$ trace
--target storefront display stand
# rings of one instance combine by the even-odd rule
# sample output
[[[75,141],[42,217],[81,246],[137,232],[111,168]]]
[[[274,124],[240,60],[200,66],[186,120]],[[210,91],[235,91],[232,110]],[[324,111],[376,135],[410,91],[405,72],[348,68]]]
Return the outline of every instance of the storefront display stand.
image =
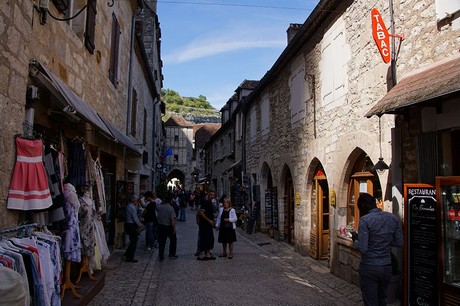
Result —
[[[106,271],[96,271],[93,275],[96,280],[92,280],[87,277],[82,277],[81,281],[76,287],[78,293],[82,295],[82,298],[77,298],[69,292],[65,292],[65,295],[62,301],[62,305],[71,306],[81,306],[88,305],[93,298],[101,291],[105,284],[105,279]]]

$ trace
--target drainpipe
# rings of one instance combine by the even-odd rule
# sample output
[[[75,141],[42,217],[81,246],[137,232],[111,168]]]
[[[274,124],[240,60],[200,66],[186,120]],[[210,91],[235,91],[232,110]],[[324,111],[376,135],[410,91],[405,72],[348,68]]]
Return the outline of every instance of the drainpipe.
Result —
[[[242,128],[241,149],[241,168],[242,166],[241,173],[241,183],[243,187],[244,181],[243,183],[243,178],[246,174],[246,109],[245,105],[243,105],[242,110]],[[249,198],[249,203],[243,202],[243,203],[247,208],[250,202],[251,202]],[[248,197],[250,195],[249,190],[247,190]]]
[[[391,57],[391,72],[392,84],[392,88],[397,84],[396,67],[396,50],[395,35],[394,37],[395,32],[394,19],[393,0],[389,0],[389,4],[390,24],[390,33],[392,34],[391,39],[391,48],[392,52]]]

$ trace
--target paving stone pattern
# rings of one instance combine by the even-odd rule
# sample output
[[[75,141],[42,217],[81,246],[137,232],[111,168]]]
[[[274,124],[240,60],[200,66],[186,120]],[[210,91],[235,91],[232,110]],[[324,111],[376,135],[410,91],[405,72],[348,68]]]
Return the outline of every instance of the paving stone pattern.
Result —
[[[144,233],[140,237],[136,254],[137,263],[124,262],[122,250],[115,251],[110,261],[114,269],[107,270],[105,286],[89,305],[244,305],[362,305],[360,291],[358,287],[342,280],[331,274],[324,263],[295,253],[291,245],[276,241],[261,233],[246,234],[238,227],[233,259],[217,257],[221,253],[222,247],[217,241],[217,230],[214,251],[217,259],[210,261],[197,261],[195,256],[198,228],[194,221],[194,211],[188,210],[189,216],[187,222],[178,222],[178,259],[169,259],[166,254],[164,262],[158,262],[158,248],[151,251],[144,250]]]

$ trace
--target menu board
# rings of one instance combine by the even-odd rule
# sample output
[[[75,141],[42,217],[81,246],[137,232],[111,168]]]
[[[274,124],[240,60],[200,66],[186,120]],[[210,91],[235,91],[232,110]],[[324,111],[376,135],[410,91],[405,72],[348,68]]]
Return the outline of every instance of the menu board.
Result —
[[[407,250],[407,278],[408,294],[407,296],[409,305],[438,305],[438,228],[439,224],[437,215],[438,213],[438,206],[436,200],[436,189],[433,185],[419,184],[405,184],[404,189],[406,225],[407,227],[406,238]]]
[[[273,214],[273,221],[272,228],[276,230],[278,229],[278,198],[277,187],[273,187],[272,190],[272,196]]]
[[[265,192],[265,225],[269,227],[271,227],[273,223],[273,211],[272,194],[271,189],[267,189]]]

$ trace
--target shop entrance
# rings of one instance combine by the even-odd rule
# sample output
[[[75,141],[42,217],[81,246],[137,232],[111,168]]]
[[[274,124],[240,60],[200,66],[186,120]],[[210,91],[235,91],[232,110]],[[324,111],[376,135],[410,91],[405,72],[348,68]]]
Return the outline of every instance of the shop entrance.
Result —
[[[311,206],[311,221],[310,244],[309,252],[311,257],[317,259],[328,259],[330,255],[330,218],[329,195],[329,189],[326,176],[322,169],[318,169],[315,174],[312,185]]]
[[[290,171],[289,171],[286,178],[285,183],[284,206],[284,236],[288,243],[293,244],[295,243],[294,220],[294,188],[292,178]]]

